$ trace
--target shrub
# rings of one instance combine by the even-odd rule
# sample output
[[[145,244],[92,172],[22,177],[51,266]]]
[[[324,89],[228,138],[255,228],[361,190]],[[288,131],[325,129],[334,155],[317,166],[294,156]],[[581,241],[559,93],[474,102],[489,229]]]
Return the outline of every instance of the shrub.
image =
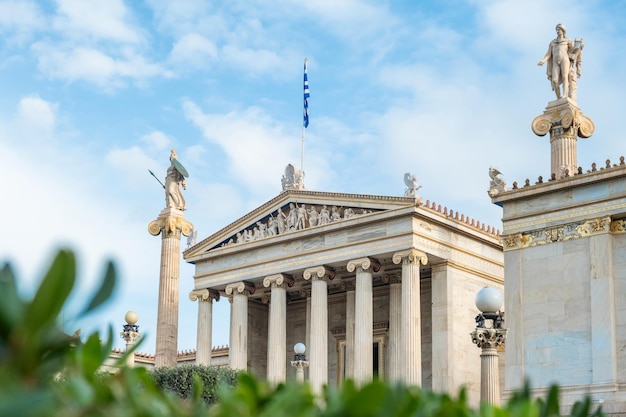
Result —
[[[172,368],[158,368],[151,371],[151,375],[157,387],[163,391],[176,393],[178,397],[185,399],[190,398],[194,395],[194,388],[200,381],[202,384],[202,391],[200,396],[207,405],[215,403],[218,399],[220,386],[225,385],[232,388],[236,383],[238,372],[226,367],[211,367],[199,365],[183,365],[183,366]]]

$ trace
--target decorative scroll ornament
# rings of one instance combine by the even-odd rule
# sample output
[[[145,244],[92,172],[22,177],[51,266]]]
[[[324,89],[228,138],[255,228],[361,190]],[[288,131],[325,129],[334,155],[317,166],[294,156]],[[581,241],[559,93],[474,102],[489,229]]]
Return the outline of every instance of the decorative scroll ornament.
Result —
[[[580,110],[570,103],[566,103],[558,107],[548,110],[534,119],[531,125],[533,132],[538,136],[545,136],[548,132],[553,136],[567,136],[584,138],[588,138],[592,136],[595,130],[595,126],[592,120],[581,112]]]
[[[397,252],[393,254],[392,258],[393,264],[400,264],[404,260],[408,263],[421,263],[422,265],[426,265],[428,260],[427,256],[425,253],[413,248],[411,249]]]
[[[331,280],[335,278],[336,274],[334,269],[324,266],[316,266],[318,267],[309,268],[304,271],[303,276],[304,280],[310,280],[316,277],[320,279],[327,277]]]
[[[268,276],[264,278],[263,282],[263,286],[267,288],[267,287],[274,286],[281,287],[285,282],[288,287],[292,287],[295,281],[290,275],[282,274],[277,274]]]
[[[205,289],[194,290],[190,292],[189,297],[190,301],[195,301],[199,300],[201,301],[214,300],[219,301],[220,297],[219,292],[205,288]]]
[[[172,237],[180,239],[181,232],[185,236],[190,236],[193,231],[194,227],[192,223],[188,221],[183,217],[170,212],[166,210],[155,220],[149,223],[148,230],[151,235],[156,236],[162,233],[164,237]]]
[[[347,272],[354,272],[359,266],[363,271],[367,271],[371,267],[374,272],[378,272],[381,267],[380,263],[370,258],[366,257],[365,258],[361,258],[349,261],[347,265]]]
[[[243,294],[246,290],[250,294],[254,294],[256,287],[251,283],[243,281],[239,281],[234,283],[228,284],[225,289],[225,293],[228,295],[239,294]]]

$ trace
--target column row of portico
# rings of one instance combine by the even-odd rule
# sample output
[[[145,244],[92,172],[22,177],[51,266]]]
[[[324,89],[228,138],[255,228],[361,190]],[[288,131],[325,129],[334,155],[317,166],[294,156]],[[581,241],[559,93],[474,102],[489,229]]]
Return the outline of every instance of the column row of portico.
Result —
[[[389,362],[387,367],[390,379],[417,385],[421,383],[420,264],[426,264],[426,255],[414,249],[394,253],[391,260],[396,264],[402,264],[401,280],[395,279],[390,285]],[[354,286],[350,285],[346,292],[346,350],[345,375],[360,384],[373,379],[373,302],[372,275],[380,270],[381,265],[373,258],[365,257],[347,261],[347,271],[356,274]],[[321,265],[305,269],[303,273],[304,280],[311,281],[310,297],[307,301],[307,332],[309,368],[309,380],[314,391],[319,393],[328,380],[328,281],[336,277],[333,268]],[[263,286],[271,289],[268,326],[267,377],[269,382],[276,384],[286,379],[286,325],[287,321],[286,302],[286,286],[293,286],[293,278],[286,274],[276,274],[263,278]],[[236,282],[226,286],[225,291],[231,301],[231,324],[229,353],[230,365],[233,369],[248,369],[248,296],[254,293],[254,285],[246,282]],[[204,336],[210,328],[210,307],[205,306],[201,302],[199,306],[198,341],[198,360],[210,364],[210,337]],[[214,297],[198,293],[196,299],[207,300],[209,306]]]

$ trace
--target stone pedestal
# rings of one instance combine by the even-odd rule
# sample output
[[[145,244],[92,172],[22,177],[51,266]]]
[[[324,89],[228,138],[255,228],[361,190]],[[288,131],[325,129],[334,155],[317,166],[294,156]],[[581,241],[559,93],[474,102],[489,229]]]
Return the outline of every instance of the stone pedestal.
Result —
[[[500,391],[499,378],[498,357],[497,348],[504,346],[507,331],[506,329],[486,328],[476,328],[471,334],[472,340],[481,350],[481,402],[485,402],[494,405],[500,405]]]
[[[189,236],[193,229],[193,225],[185,219],[182,211],[172,208],[167,208],[162,211],[157,219],[151,222],[148,227],[149,233],[155,236],[162,234],[161,263],[159,283],[159,297],[157,318],[155,367],[175,367],[177,362],[178,313],[180,270],[180,235]]]
[[[335,276],[335,272],[323,266],[309,268],[304,271],[303,276],[304,280],[311,280],[311,312],[310,316],[311,320],[310,331],[311,331],[309,355],[309,380],[314,393],[321,394],[322,388],[328,381],[328,310],[327,279],[333,279]]]
[[[578,137],[587,138],[593,134],[595,129],[593,121],[582,113],[573,100],[569,98],[562,98],[557,100],[549,102],[543,114],[536,117],[532,123],[532,131],[539,136],[545,136],[549,131],[551,147],[551,173],[558,179],[576,174],[578,169],[577,160],[577,151],[576,146]]]
[[[206,289],[192,291],[189,295],[190,301],[198,301],[197,341],[196,346],[196,365],[211,365],[212,356],[212,304],[213,300],[219,301],[220,296],[217,291]]]

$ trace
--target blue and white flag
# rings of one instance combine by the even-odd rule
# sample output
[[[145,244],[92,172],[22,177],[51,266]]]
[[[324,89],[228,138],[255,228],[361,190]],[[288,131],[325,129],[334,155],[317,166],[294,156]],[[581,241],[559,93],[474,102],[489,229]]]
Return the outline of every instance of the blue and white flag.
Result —
[[[309,89],[307,73],[307,63],[308,61],[305,57],[304,64],[304,86],[303,84],[304,91],[304,105],[303,120],[303,124],[304,128],[307,128],[309,124],[308,105],[308,99],[310,95],[309,93]]]

